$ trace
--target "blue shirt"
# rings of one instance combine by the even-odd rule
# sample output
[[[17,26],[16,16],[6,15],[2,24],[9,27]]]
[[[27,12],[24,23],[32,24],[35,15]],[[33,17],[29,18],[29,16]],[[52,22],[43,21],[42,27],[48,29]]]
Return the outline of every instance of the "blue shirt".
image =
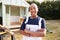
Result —
[[[20,30],[24,30],[26,26],[26,24],[36,25],[40,25],[38,23],[40,19],[40,17],[35,17],[37,18],[31,19],[29,16],[28,21],[25,25],[26,17],[24,20],[21,26]],[[41,28],[46,28],[45,18],[44,20],[42,17],[41,24]]]

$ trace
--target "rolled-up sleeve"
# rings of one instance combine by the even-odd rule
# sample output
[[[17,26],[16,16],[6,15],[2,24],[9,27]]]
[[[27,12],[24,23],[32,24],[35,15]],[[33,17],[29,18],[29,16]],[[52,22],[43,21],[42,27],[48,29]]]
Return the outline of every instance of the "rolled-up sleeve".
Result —
[[[26,19],[27,18],[25,18],[20,28],[20,30],[24,30],[26,25],[25,23]]]
[[[41,28],[46,28],[46,23],[45,19],[42,19],[41,24]]]

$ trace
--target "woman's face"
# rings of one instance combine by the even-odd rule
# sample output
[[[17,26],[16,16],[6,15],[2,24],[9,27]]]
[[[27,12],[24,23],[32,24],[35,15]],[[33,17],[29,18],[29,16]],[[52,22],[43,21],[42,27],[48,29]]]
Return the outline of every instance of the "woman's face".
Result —
[[[37,9],[35,5],[31,5],[30,8],[31,17],[32,16],[36,16],[37,14]]]

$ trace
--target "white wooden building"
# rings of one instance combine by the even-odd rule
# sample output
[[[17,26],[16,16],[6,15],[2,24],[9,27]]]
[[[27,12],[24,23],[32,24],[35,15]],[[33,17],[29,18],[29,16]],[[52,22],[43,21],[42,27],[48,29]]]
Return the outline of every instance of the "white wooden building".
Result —
[[[0,17],[2,17],[2,24],[3,26],[7,26],[8,28],[20,27],[19,20],[20,17],[29,16],[28,9],[29,8],[29,4],[26,1],[23,0],[0,0]],[[12,24],[14,24],[12,25]],[[15,23],[16,23],[16,24]],[[15,25],[14,25],[15,24]]]

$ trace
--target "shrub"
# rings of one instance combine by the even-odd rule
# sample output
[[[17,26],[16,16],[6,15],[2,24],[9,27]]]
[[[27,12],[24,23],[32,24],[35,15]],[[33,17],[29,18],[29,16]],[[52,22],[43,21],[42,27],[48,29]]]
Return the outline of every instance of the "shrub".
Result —
[[[53,2],[46,1],[48,2],[43,2],[40,4],[39,2],[31,1],[33,2],[27,1],[29,4],[34,3],[36,3],[38,6],[39,11],[38,12],[38,16],[40,16],[46,19],[60,19],[60,1],[53,1],[55,2],[51,1]]]

